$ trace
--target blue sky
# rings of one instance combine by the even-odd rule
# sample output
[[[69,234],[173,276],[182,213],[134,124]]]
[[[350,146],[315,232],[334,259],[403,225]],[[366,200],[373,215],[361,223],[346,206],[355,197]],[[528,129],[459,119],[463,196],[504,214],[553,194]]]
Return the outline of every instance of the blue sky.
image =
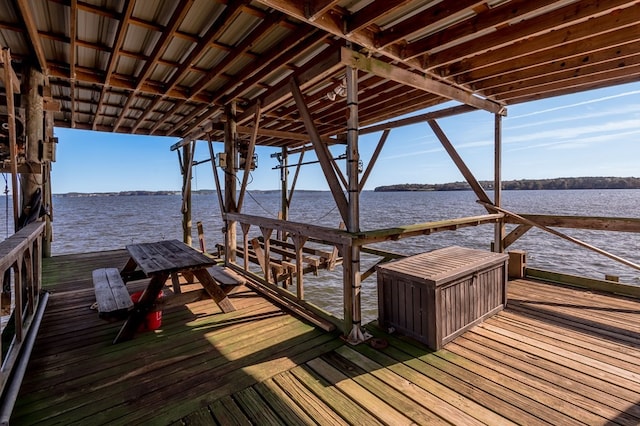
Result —
[[[503,180],[588,176],[640,176],[640,82],[508,107],[508,116],[503,119]],[[53,193],[82,192],[107,192],[131,190],[180,190],[182,181],[179,171],[177,154],[168,148],[179,140],[174,138],[139,136],[56,128],[55,133],[58,138],[57,159],[52,168]],[[442,183],[464,180],[426,123],[392,130],[364,190],[373,190],[376,186],[407,183]],[[479,180],[493,180],[493,115],[482,110],[437,121],[460,155]],[[278,162],[270,156],[274,149],[258,148],[258,168],[252,172],[250,190],[279,189],[279,171],[272,169]],[[328,190],[319,165],[304,166],[297,184],[297,189]],[[215,187],[210,163],[205,163],[194,168],[193,189],[210,189]],[[359,141],[361,158],[366,167],[379,138],[378,133],[361,137]],[[208,148],[206,142],[197,142],[196,161],[208,158]],[[332,153],[336,156],[344,153],[344,148],[332,147]],[[314,160],[313,153],[306,153],[304,161]],[[220,153],[223,145],[216,143],[215,150]]]

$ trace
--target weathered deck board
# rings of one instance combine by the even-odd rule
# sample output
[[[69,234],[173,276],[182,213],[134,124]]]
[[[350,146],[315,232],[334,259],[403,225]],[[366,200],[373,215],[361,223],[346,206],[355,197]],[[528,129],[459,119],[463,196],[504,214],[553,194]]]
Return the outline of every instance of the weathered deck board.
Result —
[[[164,305],[162,329],[137,335],[134,340],[118,345],[110,345],[121,324],[104,322],[90,307],[92,302],[91,269],[125,264],[126,251],[46,259],[43,265],[45,273],[55,268],[57,275],[46,282],[52,294],[11,421],[17,424],[170,424],[174,425],[243,424],[455,424],[476,425],[551,424],[640,425],[640,301],[525,280],[510,281],[508,308],[458,337],[437,353],[401,335],[389,335],[370,325],[371,332],[389,345],[378,350],[369,345],[348,346],[337,335],[326,333],[296,318],[243,286],[230,296],[238,310],[224,315],[210,299],[200,299],[200,293],[186,291]],[[131,292],[144,288],[144,280],[127,284]]]

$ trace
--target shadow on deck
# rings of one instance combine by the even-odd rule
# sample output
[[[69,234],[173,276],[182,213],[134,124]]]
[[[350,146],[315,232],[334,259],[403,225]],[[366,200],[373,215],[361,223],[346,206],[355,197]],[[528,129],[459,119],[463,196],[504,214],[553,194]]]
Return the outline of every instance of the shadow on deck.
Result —
[[[138,334],[133,341],[110,345],[121,323],[105,323],[89,308],[93,301],[90,270],[99,267],[124,265],[126,252],[118,251],[85,255],[55,257],[44,262],[45,284],[52,294],[11,421],[16,424],[388,424],[639,424],[640,416],[640,302],[524,280],[509,282],[509,308],[457,338],[437,353],[401,336],[390,336],[370,325],[370,331],[389,345],[379,350],[365,344],[349,347],[338,336],[315,329],[245,287],[231,295],[237,311],[224,315],[210,299],[164,306],[162,329]],[[132,292],[142,287],[143,282],[131,283]]]

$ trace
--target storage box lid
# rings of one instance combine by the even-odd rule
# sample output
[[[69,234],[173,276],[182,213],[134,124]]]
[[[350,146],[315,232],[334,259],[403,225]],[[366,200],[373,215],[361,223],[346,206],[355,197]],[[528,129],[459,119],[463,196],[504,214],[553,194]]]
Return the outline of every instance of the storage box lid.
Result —
[[[392,261],[378,266],[376,271],[393,275],[402,275],[409,279],[421,281],[437,286],[459,278],[504,262],[508,259],[508,254],[500,253],[455,246],[445,248],[436,250]]]

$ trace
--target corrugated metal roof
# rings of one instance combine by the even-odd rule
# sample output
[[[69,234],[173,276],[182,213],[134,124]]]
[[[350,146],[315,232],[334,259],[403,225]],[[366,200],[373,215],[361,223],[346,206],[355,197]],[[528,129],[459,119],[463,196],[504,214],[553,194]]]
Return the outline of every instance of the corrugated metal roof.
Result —
[[[536,2],[517,0],[400,1],[344,0],[317,3],[274,0],[233,1],[195,0],[85,0],[70,2],[55,0],[8,1],[0,3],[0,44],[11,49],[19,75],[24,64],[34,60],[48,75],[52,95],[62,106],[55,116],[55,125],[106,131],[179,136],[210,134],[221,139],[220,121],[226,102],[237,101],[241,125],[251,123],[251,107],[259,100],[263,108],[261,127],[298,133],[306,131],[288,90],[291,77],[297,78],[323,137],[345,133],[345,101],[327,101],[326,93],[342,79],[350,52],[362,53],[355,62],[359,68],[359,118],[364,126],[454,99],[486,109],[615,84],[639,80],[640,66],[635,59],[640,53],[640,5],[634,1],[543,0]],[[257,142],[277,146],[299,146],[300,140],[265,136]],[[408,71],[414,80],[426,79],[422,89],[401,75]],[[348,46],[347,57],[340,57],[339,50]]]

